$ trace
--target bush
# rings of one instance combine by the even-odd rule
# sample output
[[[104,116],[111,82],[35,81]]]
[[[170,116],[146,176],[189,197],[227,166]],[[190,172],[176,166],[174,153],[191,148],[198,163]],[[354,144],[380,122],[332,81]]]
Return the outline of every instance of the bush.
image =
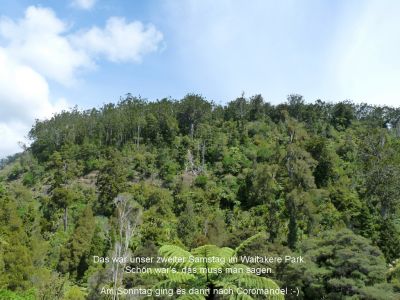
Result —
[[[0,290],[0,299],[5,300],[36,300],[35,292],[34,290],[30,290],[26,292],[20,293],[14,292],[9,290],[1,289]]]

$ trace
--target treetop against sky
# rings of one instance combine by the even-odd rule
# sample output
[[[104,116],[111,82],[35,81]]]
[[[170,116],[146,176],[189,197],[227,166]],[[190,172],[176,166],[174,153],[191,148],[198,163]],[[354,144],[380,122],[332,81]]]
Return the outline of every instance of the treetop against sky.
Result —
[[[0,148],[0,157],[19,152],[18,141],[26,142],[26,135],[36,118],[50,117],[54,112],[77,105],[82,108],[98,107],[105,102],[113,102],[130,91],[135,96],[141,95],[152,100],[170,97],[179,99],[189,92],[199,93],[218,103],[226,103],[244,92],[249,96],[260,93],[271,103],[283,102],[287,94],[298,93],[310,101],[320,98],[329,101],[340,101],[348,99],[358,102],[393,105],[398,104],[400,62],[397,57],[400,46],[399,22],[396,13],[400,7],[399,1],[359,1],[252,1],[251,5],[246,1],[195,1],[161,1],[53,0],[40,3],[30,0],[5,0],[1,2],[0,21],[0,134],[3,142]]]

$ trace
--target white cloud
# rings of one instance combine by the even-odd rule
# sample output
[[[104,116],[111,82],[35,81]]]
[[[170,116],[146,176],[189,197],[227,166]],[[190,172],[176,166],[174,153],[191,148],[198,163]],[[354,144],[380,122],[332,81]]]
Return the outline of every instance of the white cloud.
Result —
[[[72,2],[73,6],[80,8],[80,9],[89,10],[93,7],[96,2],[96,0],[73,0]]]
[[[80,49],[75,49],[64,35],[68,28],[62,20],[58,19],[52,10],[45,8],[39,8],[32,6],[26,9],[24,18],[16,22],[7,18],[2,18],[0,22],[0,33],[8,42],[6,49],[11,56],[18,60],[31,66],[37,71],[46,77],[66,85],[74,83],[75,79],[75,75],[78,70],[91,67],[93,63],[87,54]]]
[[[52,114],[68,107],[68,102],[62,99],[55,102],[50,96],[51,85],[53,80],[67,86],[72,85],[77,81],[77,75],[81,70],[94,69],[97,59],[103,56],[113,62],[139,62],[144,55],[157,50],[163,36],[153,25],[145,26],[139,22],[127,23],[124,19],[113,17],[108,20],[104,29],[96,27],[76,33],[71,32],[72,27],[57,17],[51,9],[31,6],[26,9],[24,17],[19,20],[14,20],[4,17],[0,17],[0,141],[0,158],[20,150],[16,143],[20,141],[27,143],[26,136],[35,119],[49,118]],[[83,8],[90,8],[96,1],[76,1]]]
[[[17,142],[29,143],[26,137],[29,130],[36,119],[42,119],[50,117],[54,113],[67,108],[68,104],[64,99],[56,102],[50,100],[50,93],[48,79],[52,79],[65,84],[73,83],[76,70],[81,67],[90,63],[87,57],[71,47],[67,39],[61,35],[67,29],[65,24],[55,16],[51,10],[43,8],[30,7],[26,10],[24,18],[16,22],[4,17],[0,19],[0,35],[6,43],[0,50],[0,135],[1,139],[0,150],[0,158],[21,151]]]
[[[30,127],[37,118],[41,119],[50,117],[53,113],[68,108],[65,99],[53,104],[49,101],[49,88],[47,82],[44,77],[28,66],[20,63],[11,58],[4,49],[0,47],[0,104],[1,108],[0,113],[0,135],[1,139],[0,148],[0,157],[4,157],[20,150],[17,143],[21,141],[27,144],[27,141],[25,137]]]
[[[124,18],[112,17],[107,20],[106,25],[104,29],[93,27],[87,31],[82,31],[71,37],[72,42],[80,49],[84,49],[89,53],[96,55],[102,55],[113,62],[140,62],[143,56],[148,53],[156,51],[164,36],[152,25],[145,26],[141,22],[137,21],[129,23],[128,24]]]
[[[47,78],[54,80],[65,85],[75,84],[77,71],[94,68],[96,59],[102,56],[113,62],[140,62],[145,54],[156,51],[164,36],[151,24],[146,26],[139,21],[127,22],[124,18],[112,17],[108,19],[104,28],[93,27],[70,34],[68,25],[57,17],[51,9],[31,6],[26,9],[24,18],[16,21],[4,17],[0,19],[0,34],[8,43],[5,48],[11,57],[30,66]]]
[[[25,136],[29,129],[29,128],[26,124],[19,122],[6,123],[0,122],[0,135],[1,139],[0,148],[0,159],[21,151],[23,150],[17,145],[20,141],[25,144],[27,140]]]

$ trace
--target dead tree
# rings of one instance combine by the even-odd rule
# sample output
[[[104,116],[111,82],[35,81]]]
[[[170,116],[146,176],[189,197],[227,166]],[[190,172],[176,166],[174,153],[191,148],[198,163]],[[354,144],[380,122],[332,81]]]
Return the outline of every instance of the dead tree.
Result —
[[[118,285],[123,281],[124,269],[131,253],[129,246],[132,237],[136,234],[137,228],[141,221],[142,210],[140,206],[133,200],[131,195],[127,194],[119,194],[114,200],[114,204],[116,208],[118,233],[114,247],[113,256],[116,259],[112,261],[112,276],[114,293],[113,294],[113,300],[119,299],[118,295],[116,292]]]

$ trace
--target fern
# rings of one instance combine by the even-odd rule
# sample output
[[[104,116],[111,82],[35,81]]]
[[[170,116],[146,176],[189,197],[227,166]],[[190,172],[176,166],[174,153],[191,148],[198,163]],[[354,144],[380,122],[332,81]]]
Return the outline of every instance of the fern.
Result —
[[[174,270],[167,268],[163,269],[166,271],[160,272],[159,269],[161,268],[149,268],[146,275],[150,276],[167,279],[173,282],[179,283],[183,283],[192,280],[196,279],[196,277],[192,274],[184,272]]]
[[[163,245],[159,250],[159,254],[165,258],[169,258],[174,262],[170,263],[167,262],[167,264],[173,267],[179,267],[181,268],[186,267],[190,267],[189,259],[192,255],[191,253],[178,246],[172,245]]]
[[[241,251],[252,243],[256,240],[260,238],[265,238],[265,234],[261,232],[252,236],[241,243],[234,251],[234,255],[236,255]]]
[[[221,248],[215,245],[204,245],[194,249],[190,252],[178,246],[172,245],[164,245],[159,250],[159,254],[166,259],[165,265],[169,266],[166,272],[157,272],[155,268],[149,270],[149,275],[163,279],[154,287],[175,288],[181,287],[210,288],[215,288],[230,289],[232,293],[223,298],[239,300],[251,300],[255,299],[250,295],[244,294],[242,289],[276,290],[280,288],[273,280],[253,274],[248,272],[249,267],[243,264],[233,263],[232,258],[257,239],[265,235],[260,233],[253,236],[243,242],[235,249],[225,247]],[[202,295],[192,295],[187,294],[177,297],[181,300],[204,300],[207,298]],[[280,300],[284,299],[283,294],[277,295],[264,295],[263,298],[269,299]],[[196,273],[189,273],[181,271],[184,267],[195,269]],[[227,267],[238,269],[239,273],[227,273]],[[212,272],[217,269],[220,272]],[[256,299],[261,298],[259,294]]]
[[[205,245],[192,250],[192,253],[195,259],[197,258],[199,259],[203,258],[207,259],[211,259],[216,258],[215,262],[199,263],[192,264],[197,267],[210,268],[221,268],[225,266],[229,261],[229,259],[233,256],[234,250],[228,247],[220,248],[214,245]]]
[[[166,289],[175,288],[177,283],[171,280],[167,279],[159,282],[153,286],[153,289]]]

